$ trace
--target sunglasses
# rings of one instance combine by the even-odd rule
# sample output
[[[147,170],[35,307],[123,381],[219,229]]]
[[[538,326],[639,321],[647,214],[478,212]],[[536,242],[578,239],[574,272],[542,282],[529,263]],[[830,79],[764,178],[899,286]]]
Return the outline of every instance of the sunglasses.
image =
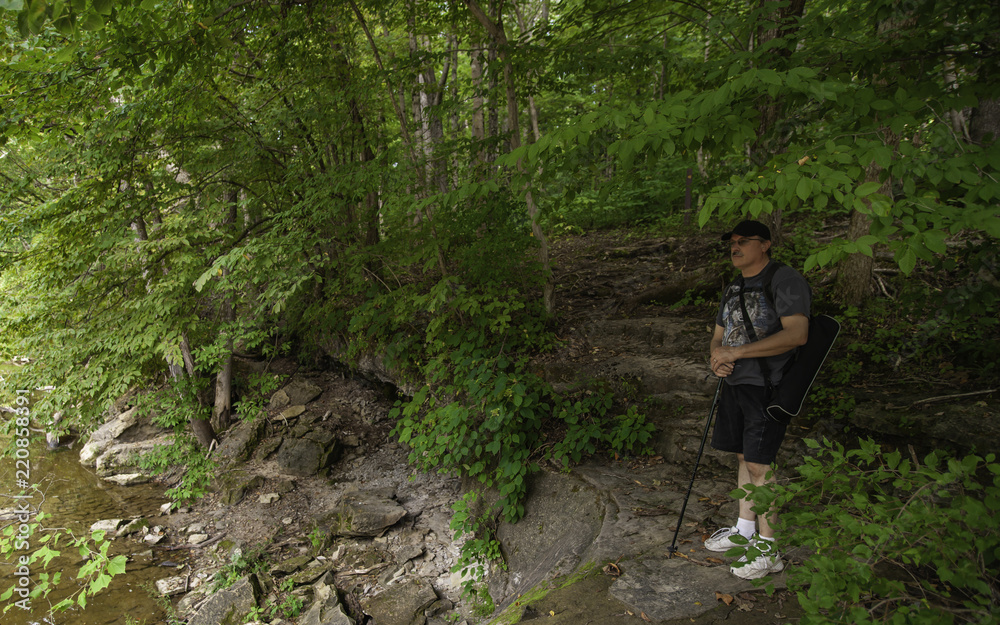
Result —
[[[738,239],[733,239],[728,242],[728,244],[730,247],[734,245],[741,247],[745,247],[749,242],[754,241],[758,241],[762,243],[763,239],[757,238],[742,238]]]

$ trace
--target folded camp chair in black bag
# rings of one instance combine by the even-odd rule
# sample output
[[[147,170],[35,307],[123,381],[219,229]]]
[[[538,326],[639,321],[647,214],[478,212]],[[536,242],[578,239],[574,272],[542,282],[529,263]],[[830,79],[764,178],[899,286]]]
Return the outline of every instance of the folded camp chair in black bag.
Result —
[[[799,347],[796,354],[783,370],[783,375],[777,387],[772,387],[769,367],[766,358],[758,358],[767,386],[772,393],[766,409],[767,416],[777,421],[787,423],[800,413],[805,399],[833,345],[840,331],[841,325],[836,319],[824,314],[810,317],[807,342]],[[746,308],[743,281],[741,276],[737,281],[740,286],[739,300],[744,323],[749,337],[752,342],[759,340]],[[771,291],[771,280],[780,263],[772,263],[764,277],[764,294],[773,305],[774,297]]]
[[[786,371],[774,392],[766,408],[767,415],[778,421],[787,423],[801,412],[805,399],[833,345],[841,329],[840,323],[832,317],[822,314],[811,317],[809,324],[808,342],[799,347],[797,355],[793,359],[794,364]]]

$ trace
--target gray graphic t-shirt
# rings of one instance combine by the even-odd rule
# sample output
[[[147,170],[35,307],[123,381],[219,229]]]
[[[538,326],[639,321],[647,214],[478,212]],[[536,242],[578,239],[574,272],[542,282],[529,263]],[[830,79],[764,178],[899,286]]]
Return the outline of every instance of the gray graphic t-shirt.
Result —
[[[774,309],[763,293],[763,279],[770,264],[755,276],[745,280],[745,299],[747,311],[759,341],[783,329],[779,318],[797,314],[810,315],[811,289],[800,273],[790,267],[783,265],[776,270],[771,280],[771,290],[773,294]],[[750,342],[744,322],[739,298],[740,288],[737,280],[725,290],[715,322],[724,329],[723,346],[743,345]],[[725,379],[727,383],[733,385],[739,384],[766,385],[757,358],[748,358],[736,361],[733,373]],[[795,349],[783,354],[767,358],[772,384],[777,385],[781,378],[784,367],[793,356]]]

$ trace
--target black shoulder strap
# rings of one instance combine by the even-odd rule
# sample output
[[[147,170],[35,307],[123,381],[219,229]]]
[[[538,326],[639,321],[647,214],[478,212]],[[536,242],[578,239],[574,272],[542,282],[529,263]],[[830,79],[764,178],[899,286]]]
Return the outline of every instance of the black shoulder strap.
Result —
[[[737,279],[740,287],[739,298],[743,320],[747,332],[748,338],[751,342],[755,342],[759,340],[747,309],[745,301],[745,279],[741,276]],[[757,359],[764,378],[767,391],[770,396],[773,387],[770,374],[770,368],[765,357],[761,357]],[[765,276],[766,283],[765,288],[769,289],[770,276]]]
[[[762,286],[764,295],[769,307],[777,313],[772,285],[772,280],[777,270],[781,268],[783,264],[777,261],[772,261],[764,271]]]

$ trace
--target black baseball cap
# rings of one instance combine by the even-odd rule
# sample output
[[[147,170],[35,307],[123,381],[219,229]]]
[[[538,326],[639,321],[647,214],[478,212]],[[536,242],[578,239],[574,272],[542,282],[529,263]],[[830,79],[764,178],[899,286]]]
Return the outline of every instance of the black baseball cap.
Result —
[[[769,228],[759,221],[751,220],[744,220],[730,231],[722,235],[721,240],[726,241],[730,240],[734,235],[750,237],[755,236],[759,237],[764,240],[771,241],[771,236]]]

